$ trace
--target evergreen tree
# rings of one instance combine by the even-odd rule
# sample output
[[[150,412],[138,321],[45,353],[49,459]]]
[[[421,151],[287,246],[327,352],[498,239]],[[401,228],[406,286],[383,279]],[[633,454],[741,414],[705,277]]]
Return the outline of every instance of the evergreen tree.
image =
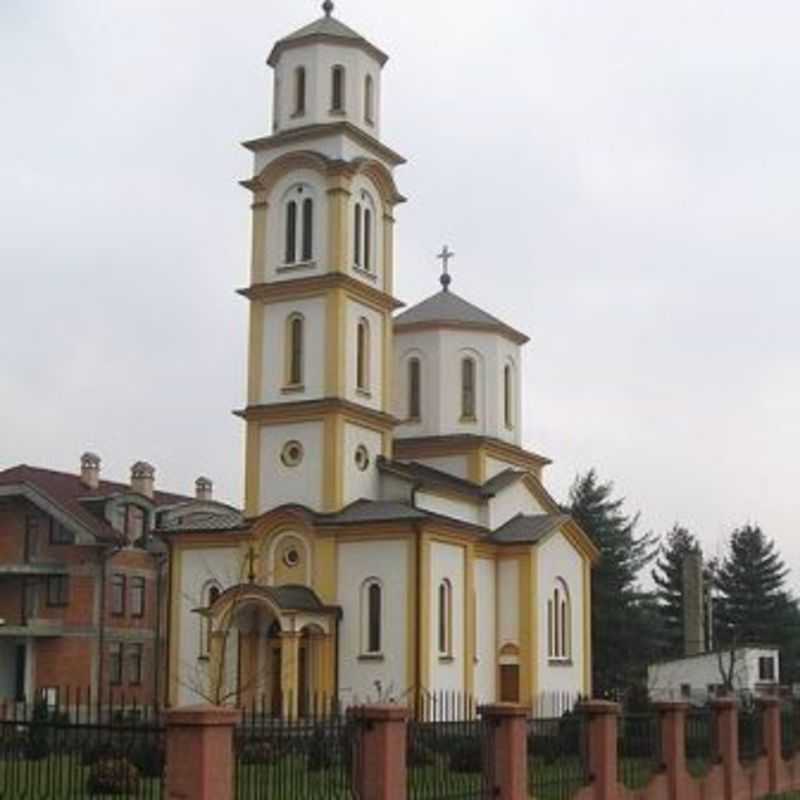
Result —
[[[654,655],[651,632],[652,618],[646,596],[638,589],[637,576],[655,555],[654,540],[651,535],[635,536],[638,516],[629,517],[623,511],[623,499],[612,499],[613,484],[600,482],[595,471],[591,470],[584,475],[577,477],[570,491],[569,513],[591,538],[601,553],[600,562],[592,573],[592,629],[594,689],[598,694],[626,688],[643,678],[647,663]]]
[[[701,551],[695,536],[677,523],[667,534],[659,549],[659,555],[651,574],[656,587],[656,595],[658,602],[658,613],[661,619],[663,637],[660,647],[663,657],[679,657],[683,655],[684,634],[683,605],[683,574],[684,560],[688,554]]]

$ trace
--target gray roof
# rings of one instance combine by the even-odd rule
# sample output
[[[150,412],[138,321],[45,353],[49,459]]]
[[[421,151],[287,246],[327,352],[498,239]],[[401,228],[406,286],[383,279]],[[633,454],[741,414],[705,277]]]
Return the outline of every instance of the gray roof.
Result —
[[[270,593],[281,608],[286,609],[310,611],[319,611],[326,608],[314,591],[306,586],[296,585],[283,585],[276,587],[268,587]]]
[[[244,523],[243,513],[233,510],[229,511],[215,512],[204,511],[192,512],[162,521],[158,530],[163,532],[184,531],[211,531],[232,530],[242,527]]]
[[[571,519],[568,515],[549,514],[531,515],[527,516],[520,514],[510,520],[491,534],[490,540],[499,543],[536,543]]]
[[[345,44],[357,46],[367,50],[377,58],[382,66],[388,60],[388,56],[351,28],[331,16],[324,16],[293,32],[276,43],[267,61],[270,66],[274,66],[281,52],[288,47],[304,44],[313,39],[333,39]]]
[[[496,331],[506,336],[521,345],[528,341],[528,337],[507,325],[500,320],[460,297],[448,289],[444,289],[395,317],[394,326],[396,330],[401,330],[405,327],[424,325],[454,326]]]
[[[320,524],[343,524],[403,520],[414,520],[427,518],[428,514],[407,504],[394,501],[379,501],[359,500],[346,507],[339,512],[334,514],[316,515],[316,521]]]

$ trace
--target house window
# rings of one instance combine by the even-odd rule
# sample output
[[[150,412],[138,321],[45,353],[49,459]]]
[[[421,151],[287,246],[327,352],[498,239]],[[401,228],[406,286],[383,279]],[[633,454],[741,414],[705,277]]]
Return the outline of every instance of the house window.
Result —
[[[355,266],[368,271],[372,271],[373,255],[373,227],[374,213],[371,206],[371,199],[366,192],[362,192],[362,202],[355,203],[354,210],[354,218],[353,233],[354,239],[353,258]]]
[[[129,685],[136,686],[141,685],[143,672],[143,645],[139,643],[134,643],[127,646],[126,651],[128,666],[128,672],[127,679]]]
[[[115,574],[112,576],[111,589],[111,613],[115,616],[123,616],[125,613],[126,576],[121,574]]]
[[[504,369],[504,413],[505,425],[509,430],[513,428],[513,377],[511,365],[507,364]]]
[[[146,580],[142,577],[134,577],[131,579],[130,592],[130,601],[131,615],[134,617],[143,617],[145,612],[145,600]]]
[[[411,358],[408,363],[408,412],[409,420],[418,422],[421,418],[421,361],[417,358]]]
[[[471,421],[476,419],[476,402],[475,379],[476,368],[474,359],[470,358],[464,358],[461,364],[461,396],[462,404],[461,415],[463,420]]]
[[[211,637],[213,622],[210,617],[206,617],[202,622],[200,629],[200,655],[202,659],[206,657],[210,654]],[[205,590],[205,596],[206,608],[210,609],[221,595],[221,590],[218,585],[213,584]]]
[[[145,512],[141,507],[130,504],[126,506],[125,517],[125,525],[124,532],[129,542],[134,542],[140,539],[145,533]]]
[[[298,67],[295,71],[295,108],[294,115],[301,115],[305,113],[306,97],[306,71],[304,67]]]
[[[452,657],[452,586],[449,580],[445,579],[439,584],[438,595],[438,649],[440,657]]]
[[[374,124],[374,85],[373,78],[368,75],[365,79],[364,102],[364,107],[365,121],[370,124]]]
[[[296,314],[289,317],[288,322],[288,357],[287,384],[292,387],[302,386],[304,378],[303,362],[304,350],[304,321],[302,316]]]
[[[568,660],[571,656],[572,649],[571,636],[571,608],[569,592],[566,584],[563,580],[558,579],[548,602],[547,610],[548,616],[548,655],[551,660]]]
[[[310,262],[313,258],[314,203],[311,197],[300,199],[290,199],[285,206],[285,265],[290,266],[302,262]],[[295,190],[298,195],[302,195],[305,187],[299,185]]]
[[[759,657],[758,664],[759,681],[770,682],[775,681],[775,662],[773,657],[766,656],[768,657]]]
[[[60,575],[51,575],[47,577],[46,591],[47,599],[47,606],[52,607],[63,607],[69,605],[69,576],[65,574]]]
[[[123,676],[123,648],[121,643],[113,643],[109,645],[109,682],[113,685],[121,685]]]
[[[367,320],[362,318],[358,323],[357,332],[357,348],[356,381],[357,389],[363,392],[369,392],[369,326]]]
[[[64,526],[54,519],[50,519],[50,543],[56,545],[61,545],[74,544],[74,535]]]
[[[380,655],[382,648],[382,587],[379,581],[375,579],[369,579],[362,588],[362,620],[363,628],[362,643],[364,655]]]
[[[345,72],[344,67],[338,65],[333,67],[332,74],[331,110],[335,112],[340,112],[344,111],[345,100],[344,95],[344,84]]]

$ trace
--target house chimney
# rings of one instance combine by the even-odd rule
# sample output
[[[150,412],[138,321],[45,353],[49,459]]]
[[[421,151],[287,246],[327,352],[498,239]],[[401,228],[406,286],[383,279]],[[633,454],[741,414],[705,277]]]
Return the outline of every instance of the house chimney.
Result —
[[[131,490],[152,499],[154,497],[155,475],[155,468],[147,462],[135,462],[131,469]]]
[[[197,478],[195,485],[195,498],[202,501],[213,501],[213,483],[211,479],[202,476]]]
[[[80,463],[81,467],[80,478],[82,484],[89,489],[96,490],[99,488],[101,458],[97,455],[90,452],[86,452],[81,456]]]
[[[693,656],[705,652],[705,614],[704,610],[705,600],[702,553],[698,550],[694,550],[684,555],[683,568],[683,619],[685,656]]]

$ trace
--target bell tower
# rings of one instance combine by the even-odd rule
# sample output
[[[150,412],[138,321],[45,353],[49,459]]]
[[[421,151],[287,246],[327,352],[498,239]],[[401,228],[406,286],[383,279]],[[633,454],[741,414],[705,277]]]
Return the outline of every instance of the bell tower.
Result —
[[[392,296],[394,207],[405,199],[399,194],[392,173],[405,160],[379,140],[381,72],[388,56],[333,16],[333,2],[325,0],[323,17],[276,42],[266,63],[274,69],[272,134],[243,144],[254,156],[254,176],[241,184],[252,193],[252,255],[249,287],[240,291],[250,304],[247,406],[238,413],[246,422],[246,514],[253,517],[290,502],[321,512],[335,512],[356,499],[375,499],[378,491],[377,456],[390,456],[394,421],[391,410],[392,312],[400,305]]]

